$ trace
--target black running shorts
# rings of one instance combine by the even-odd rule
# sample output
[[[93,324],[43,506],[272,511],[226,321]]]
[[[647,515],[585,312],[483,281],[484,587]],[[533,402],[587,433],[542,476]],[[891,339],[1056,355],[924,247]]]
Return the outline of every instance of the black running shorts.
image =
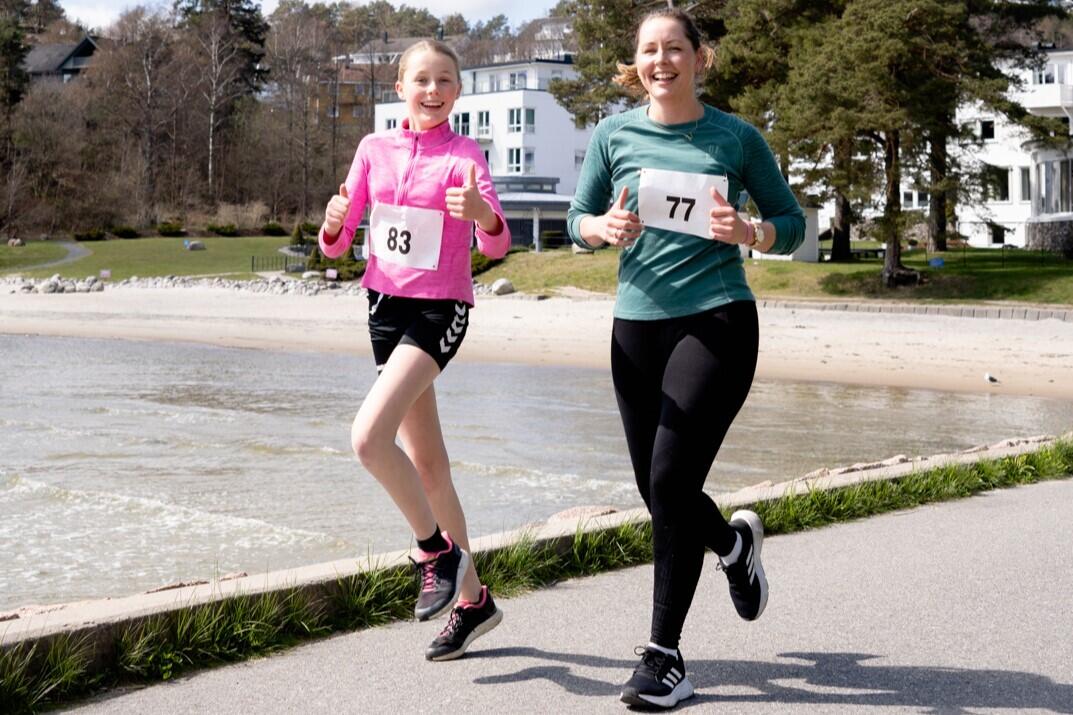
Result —
[[[395,347],[401,343],[414,345],[430,355],[442,371],[458,351],[468,327],[468,304],[457,300],[408,298],[384,294],[368,289],[369,307],[368,323],[373,353],[378,372],[382,371]]]

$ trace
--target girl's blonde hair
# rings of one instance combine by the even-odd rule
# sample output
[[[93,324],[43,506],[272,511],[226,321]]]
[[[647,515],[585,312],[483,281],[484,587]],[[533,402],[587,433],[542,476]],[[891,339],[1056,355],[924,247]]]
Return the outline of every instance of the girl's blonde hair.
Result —
[[[420,40],[407,48],[400,57],[397,81],[402,82],[410,57],[418,52],[427,51],[435,52],[445,56],[451,59],[454,65],[456,72],[456,76],[460,85],[462,81],[459,56],[449,45],[441,41],[435,40]]]
[[[691,16],[679,8],[660,8],[645,15],[636,26],[635,35],[635,53],[639,38],[640,29],[648,20],[665,17],[677,21],[681,26],[694,51],[703,57],[703,70],[708,70],[714,65],[715,53],[713,49],[702,42],[700,33]],[[635,64],[628,64],[619,62],[617,66],[618,73],[612,81],[624,88],[628,93],[636,97],[643,97],[647,93],[638,75]]]

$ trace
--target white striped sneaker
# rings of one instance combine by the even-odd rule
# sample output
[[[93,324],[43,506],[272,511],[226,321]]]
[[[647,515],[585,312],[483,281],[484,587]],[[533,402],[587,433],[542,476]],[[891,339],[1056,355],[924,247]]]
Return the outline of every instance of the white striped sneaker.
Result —
[[[622,689],[621,701],[633,706],[671,708],[681,701],[692,697],[694,693],[693,687],[686,676],[684,660],[679,650],[675,657],[657,649],[638,647],[635,652],[641,656],[641,662],[635,669],[632,676]]]
[[[759,517],[754,511],[740,510],[733,513],[729,523],[731,527],[740,534],[742,541],[740,554],[734,563],[726,566],[720,558],[719,567],[725,572],[728,579],[731,598],[740,617],[749,621],[757,619],[765,609],[768,597],[768,585],[761,561],[761,550],[764,534],[763,525]]]

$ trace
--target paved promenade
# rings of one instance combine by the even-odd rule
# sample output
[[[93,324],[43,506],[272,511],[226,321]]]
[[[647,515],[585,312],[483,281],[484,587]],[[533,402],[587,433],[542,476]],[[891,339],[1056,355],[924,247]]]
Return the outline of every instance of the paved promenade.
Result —
[[[772,589],[767,611],[757,623],[740,622],[729,603],[724,577],[707,563],[681,646],[698,695],[678,709],[722,713],[945,713],[1048,712],[1073,713],[1073,479],[1002,491],[799,534],[767,539],[762,553]],[[108,694],[75,710],[87,713],[551,713],[623,712],[617,693],[636,662],[631,649],[647,640],[652,567],[640,567],[584,579],[501,602],[506,614],[503,625],[480,641],[464,660],[439,664],[423,661],[422,650],[443,622],[400,624],[336,637],[271,657],[203,672],[166,684]]]

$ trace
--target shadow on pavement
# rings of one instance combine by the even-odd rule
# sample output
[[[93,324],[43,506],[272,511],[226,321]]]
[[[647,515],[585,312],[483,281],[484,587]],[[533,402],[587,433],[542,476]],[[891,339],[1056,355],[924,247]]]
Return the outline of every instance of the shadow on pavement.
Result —
[[[681,706],[727,703],[771,703],[856,706],[910,706],[943,713],[968,712],[969,708],[1045,709],[1060,713],[1073,713],[1073,684],[1063,684],[1041,675],[1016,671],[915,666],[867,665],[863,662],[883,656],[855,653],[779,653],[782,662],[727,660],[686,660],[691,681],[700,692]],[[614,698],[636,664],[636,659],[615,659],[521,647],[510,647],[474,652],[466,658],[529,657],[537,660],[616,670],[608,681],[576,675],[568,665],[537,665],[509,674],[476,678],[474,684],[491,685],[542,679],[559,686],[571,694]]]

